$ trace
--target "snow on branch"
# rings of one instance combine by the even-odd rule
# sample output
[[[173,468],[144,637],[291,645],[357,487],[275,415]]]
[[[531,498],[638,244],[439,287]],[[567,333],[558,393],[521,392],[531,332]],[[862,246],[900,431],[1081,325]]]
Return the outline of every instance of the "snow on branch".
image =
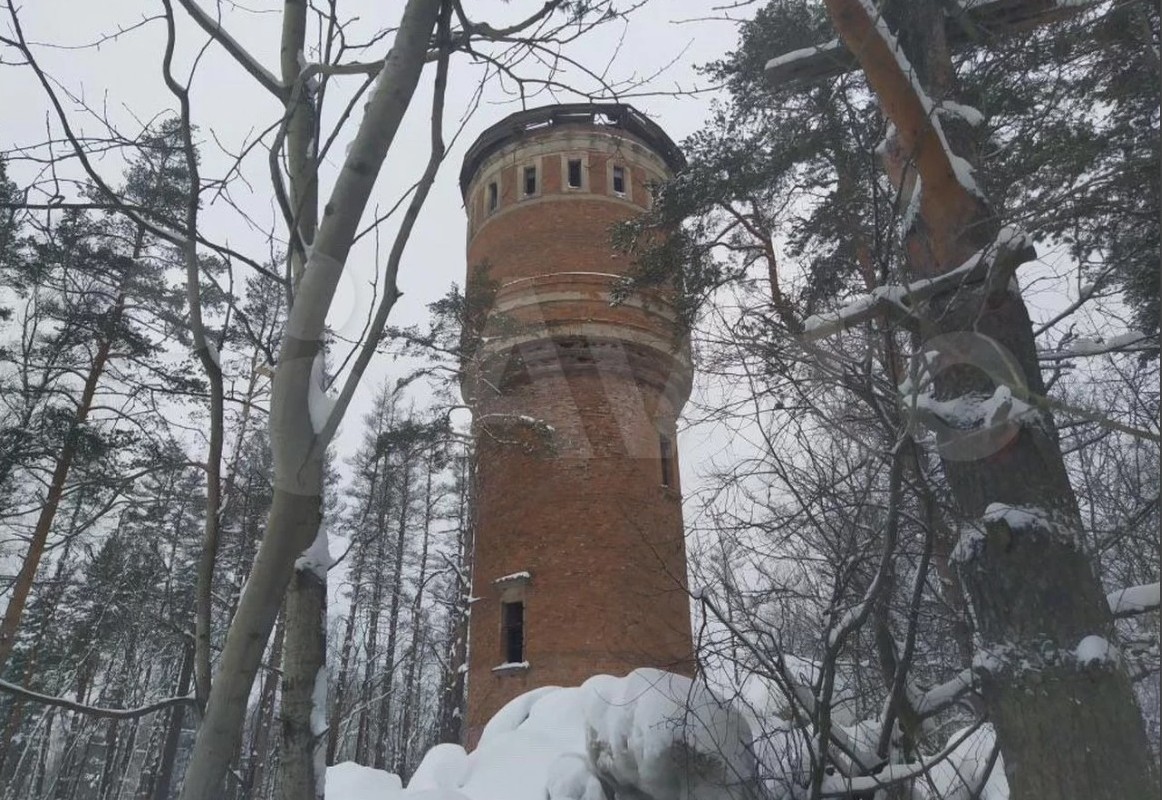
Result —
[[[823,44],[800,49],[769,59],[764,68],[764,73],[780,75],[787,72],[792,72],[804,62],[810,61],[829,54],[838,66],[843,63],[847,54],[840,40],[834,39]]]
[[[325,431],[337,401],[326,390],[326,379],[323,353],[321,349],[314,357],[310,377],[308,399],[308,408],[313,430],[317,434],[321,434]]]
[[[1160,586],[1159,581],[1151,584],[1138,585],[1117,590],[1108,594],[1107,598],[1111,611],[1116,618],[1121,618],[1158,610],[1160,606]]]
[[[1038,359],[1042,361],[1057,361],[1081,357],[1097,356],[1117,352],[1126,352],[1145,351],[1157,349],[1158,345],[1157,338],[1140,331],[1132,330],[1125,333],[1107,338],[1078,338],[1058,350],[1038,352]]]
[[[957,430],[978,430],[982,428],[995,428],[1007,423],[1022,424],[1038,424],[1044,419],[1035,406],[1016,396],[1010,386],[1001,384],[987,398],[970,393],[945,401],[937,400],[931,391],[915,393],[913,407],[906,409],[930,428],[938,429],[942,427]]]
[[[978,720],[967,728],[941,751],[929,759],[922,759],[916,762],[901,764],[888,764],[875,774],[856,777],[848,777],[840,775],[829,775],[823,780],[822,797],[849,797],[862,792],[873,793],[901,783],[928,775],[937,765],[945,761],[981,727],[983,720]]]
[[[171,707],[195,704],[195,698],[191,696],[172,697],[143,706],[129,709],[118,709],[90,706],[63,698],[39,693],[0,679],[0,691],[12,694],[27,700],[99,718],[118,719],[129,719],[144,716]]]
[[[1018,506],[994,501],[987,506],[981,520],[986,529],[990,531],[1002,529],[1010,535],[1027,534],[1038,534],[1058,537],[1067,544],[1075,544],[1077,538],[1075,532],[1059,523],[1046,509],[1034,506]]]
[[[1010,0],[960,0],[958,9],[948,14],[946,22],[946,35],[948,43],[954,50],[979,45],[982,31],[987,31],[990,38],[1024,31],[1041,24],[1066,18],[1093,4],[1097,0],[1037,0],[1033,2],[1014,2]],[[856,57],[839,41],[833,40],[810,48],[806,48],[771,59],[765,67],[766,80],[776,89],[833,78],[857,67]]]
[[[923,718],[931,716],[951,706],[973,688],[973,672],[972,668],[966,668],[951,679],[926,691],[914,704],[915,711]]]
[[[959,267],[933,278],[922,279],[905,285],[883,285],[833,312],[811,316],[804,321],[804,338],[811,343],[879,317],[898,320],[914,319],[917,306],[937,295],[968,285],[986,283],[989,293],[1006,287],[1018,267],[1037,256],[1028,234],[1006,225],[1002,228],[993,244],[977,252]]]

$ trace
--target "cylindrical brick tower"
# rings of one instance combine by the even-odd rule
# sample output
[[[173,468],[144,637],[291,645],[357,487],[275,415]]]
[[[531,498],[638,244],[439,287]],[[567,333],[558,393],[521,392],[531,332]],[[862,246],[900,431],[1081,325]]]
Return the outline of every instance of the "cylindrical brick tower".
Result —
[[[621,674],[645,665],[689,674],[693,667],[675,424],[691,388],[689,348],[667,291],[637,293],[611,304],[613,285],[629,268],[629,258],[612,252],[610,226],[649,207],[651,186],[684,165],[680,151],[660,128],[628,105],[553,105],[513,114],[484,132],[466,154],[460,180],[468,216],[468,316],[463,394],[473,410],[476,447],[473,597],[470,613],[467,740],[474,746],[483,726],[505,702],[530,689],[550,685],[574,685],[597,673]]]

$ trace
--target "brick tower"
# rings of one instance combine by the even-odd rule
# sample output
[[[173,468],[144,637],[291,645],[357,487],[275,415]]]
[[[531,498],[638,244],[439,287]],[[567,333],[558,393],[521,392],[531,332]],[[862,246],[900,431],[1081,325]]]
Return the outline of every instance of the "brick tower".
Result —
[[[459,180],[468,214],[469,309],[463,394],[473,410],[477,453],[473,601],[470,614],[467,739],[474,746],[485,723],[508,699],[545,685],[574,685],[597,673],[622,674],[636,667],[651,666],[689,674],[693,664],[675,430],[676,419],[690,392],[691,368],[687,343],[680,335],[674,307],[664,292],[639,293],[611,306],[612,284],[629,268],[629,259],[611,252],[610,226],[649,207],[649,186],[684,165],[680,151],[659,127],[627,105],[555,105],[513,114],[485,131],[467,152]]]

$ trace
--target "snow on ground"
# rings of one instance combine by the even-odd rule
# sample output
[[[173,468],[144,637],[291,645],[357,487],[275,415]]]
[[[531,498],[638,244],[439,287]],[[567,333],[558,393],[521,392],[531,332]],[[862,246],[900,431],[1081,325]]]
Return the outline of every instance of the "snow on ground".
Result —
[[[653,669],[639,669],[622,678],[598,675],[576,688],[542,687],[516,698],[500,710],[486,726],[476,749],[471,754],[455,744],[440,744],[429,751],[405,789],[397,776],[348,762],[329,767],[326,774],[328,800],[604,800],[608,796],[628,798],[719,800],[750,800],[757,779],[775,796],[788,796],[803,777],[807,761],[802,731],[795,731],[774,712],[769,698],[739,696],[737,704],[726,705],[701,682]],[[915,798],[951,800],[1007,800],[1008,792],[991,725],[953,733],[943,760],[893,765],[875,777],[849,779],[851,785],[871,789],[883,781],[928,775],[915,783]],[[876,721],[867,719],[841,728],[855,747],[875,733]],[[749,694],[763,694],[757,682]]]
[[[328,767],[326,774],[326,797],[341,800],[386,800],[400,796],[401,788],[400,779],[395,775],[351,762],[345,762]]]
[[[429,751],[405,790],[397,777],[346,762],[329,768],[327,775],[327,798],[335,800],[604,800],[603,782],[629,796],[660,797],[696,797],[702,800],[731,800],[744,796],[736,787],[752,778],[755,766],[749,752],[750,729],[741,715],[722,704],[705,686],[685,677],[650,669],[640,669],[623,678],[600,675],[572,688],[545,687],[522,695],[503,707],[487,725],[475,750],[468,754],[459,745],[442,744]]]

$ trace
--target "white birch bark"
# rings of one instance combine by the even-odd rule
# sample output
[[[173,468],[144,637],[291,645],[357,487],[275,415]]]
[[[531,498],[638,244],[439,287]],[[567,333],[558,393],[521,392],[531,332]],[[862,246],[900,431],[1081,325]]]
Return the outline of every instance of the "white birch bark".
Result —
[[[270,429],[274,469],[274,495],[268,526],[230,628],[182,788],[180,800],[212,800],[218,796],[232,756],[240,740],[247,703],[259,664],[298,556],[314,540],[321,518],[324,455],[333,424],[328,424],[321,435],[313,430],[309,410],[312,363],[321,346],[327,312],[337,289],[339,278],[381,167],[417,87],[441,4],[440,0],[409,0],[363,119],[326,206],[291,309],[274,376],[271,403]]]

